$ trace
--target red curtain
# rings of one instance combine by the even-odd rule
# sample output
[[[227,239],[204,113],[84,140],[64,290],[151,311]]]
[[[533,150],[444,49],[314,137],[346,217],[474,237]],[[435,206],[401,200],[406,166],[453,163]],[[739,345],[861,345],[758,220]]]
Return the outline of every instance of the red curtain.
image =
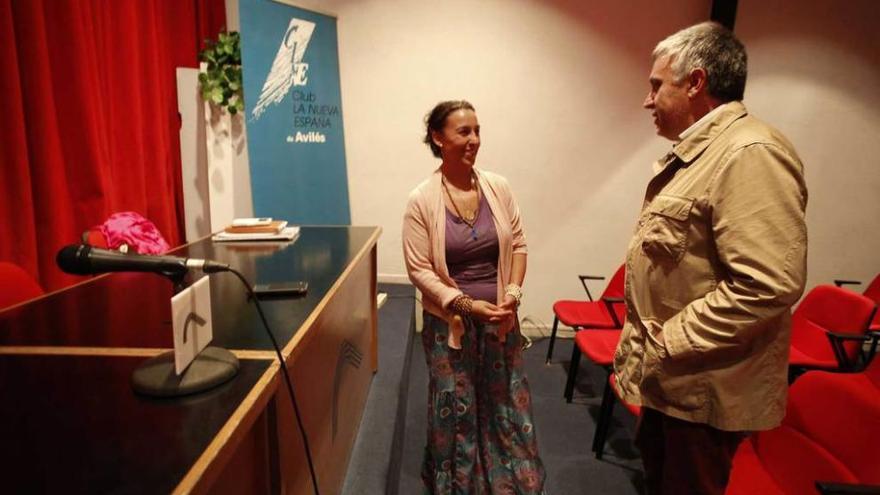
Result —
[[[59,271],[53,257],[62,246],[78,242],[83,231],[104,221],[113,212],[134,210],[154,222],[171,245],[179,245],[184,235],[175,67],[198,67],[197,52],[205,38],[213,38],[225,25],[224,0],[0,0],[0,54],[7,68],[0,73],[0,107],[6,110],[0,122],[0,156],[2,171],[0,191],[0,258],[22,266],[49,291],[80,280]]]

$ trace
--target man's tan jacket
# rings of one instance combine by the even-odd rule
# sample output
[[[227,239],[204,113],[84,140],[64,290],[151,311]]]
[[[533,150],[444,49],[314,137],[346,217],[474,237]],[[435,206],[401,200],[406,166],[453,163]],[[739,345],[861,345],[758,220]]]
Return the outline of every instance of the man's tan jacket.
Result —
[[[674,417],[733,431],[763,430],[778,425],[784,415],[787,386],[787,365],[790,334],[790,309],[803,293],[806,273],[806,229],[804,219],[807,196],[802,165],[791,144],[779,132],[749,115],[741,101],[726,104],[711,121],[674,146],[672,152],[655,165],[657,173],[650,182],[637,227],[628,249],[625,290],[627,318],[613,364],[621,393],[625,401],[653,408]]]

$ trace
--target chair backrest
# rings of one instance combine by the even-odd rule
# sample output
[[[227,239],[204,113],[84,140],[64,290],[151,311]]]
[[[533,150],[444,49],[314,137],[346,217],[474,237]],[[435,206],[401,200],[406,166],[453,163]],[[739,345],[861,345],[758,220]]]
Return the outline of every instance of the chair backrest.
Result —
[[[871,282],[864,291],[863,295],[874,301],[876,303],[880,303],[880,274],[878,274]]]
[[[625,271],[625,264],[621,264],[608,283],[601,297],[604,298],[624,298]]]
[[[9,262],[0,262],[0,309],[20,303],[39,296],[43,294],[43,290],[26,271],[17,265]]]
[[[625,272],[625,264],[621,264],[608,283],[601,297],[604,299],[613,298],[624,298]],[[626,307],[622,304],[614,304],[613,308],[619,322],[625,321],[626,315]]]
[[[826,360],[835,360],[835,356],[826,332],[834,332],[853,334],[863,334],[867,332],[869,323],[876,306],[874,302],[862,295],[831,285],[819,285],[811,290],[798,305],[792,316],[792,325],[791,344],[800,351],[814,358]],[[848,357],[854,359],[861,343],[855,342],[844,343]]]
[[[880,273],[870,283],[863,293],[863,295],[878,304],[880,304]],[[870,326],[872,330],[880,330],[880,310],[875,314]]]
[[[880,395],[874,391],[866,394],[864,377],[859,375],[812,371],[799,378],[790,388],[786,416],[781,426],[773,430],[757,433],[753,439],[756,452],[762,464],[785,493],[816,493],[812,483],[819,481],[871,484],[880,484],[880,421]]]

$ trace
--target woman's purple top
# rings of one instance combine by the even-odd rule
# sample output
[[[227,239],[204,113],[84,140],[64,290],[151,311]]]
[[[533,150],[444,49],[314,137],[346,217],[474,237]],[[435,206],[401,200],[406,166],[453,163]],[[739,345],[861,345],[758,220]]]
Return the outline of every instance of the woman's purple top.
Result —
[[[497,304],[497,266],[499,254],[499,244],[492,214],[485,196],[480,199],[479,212],[473,230],[455,214],[446,209],[445,245],[447,266],[451,277],[463,292],[477,300],[482,300]]]

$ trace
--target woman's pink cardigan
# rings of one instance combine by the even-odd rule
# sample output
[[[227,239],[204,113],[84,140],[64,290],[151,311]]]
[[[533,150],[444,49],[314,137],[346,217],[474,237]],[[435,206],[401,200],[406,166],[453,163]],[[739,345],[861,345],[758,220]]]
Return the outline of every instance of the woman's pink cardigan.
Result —
[[[442,193],[441,176],[439,167],[433,175],[414,189],[410,194],[404,218],[402,233],[404,257],[410,281],[423,293],[423,307],[430,313],[445,320],[450,325],[449,346],[455,348],[460,348],[459,340],[464,330],[460,316],[447,311],[449,304],[462,293],[449,275],[445,255],[445,231],[446,219]],[[510,281],[513,254],[527,253],[527,247],[521,224],[520,213],[506,180],[500,175],[474,168],[482,192],[491,210],[499,241],[497,301],[502,301],[505,288]],[[498,330],[501,339],[513,327],[512,323]]]

